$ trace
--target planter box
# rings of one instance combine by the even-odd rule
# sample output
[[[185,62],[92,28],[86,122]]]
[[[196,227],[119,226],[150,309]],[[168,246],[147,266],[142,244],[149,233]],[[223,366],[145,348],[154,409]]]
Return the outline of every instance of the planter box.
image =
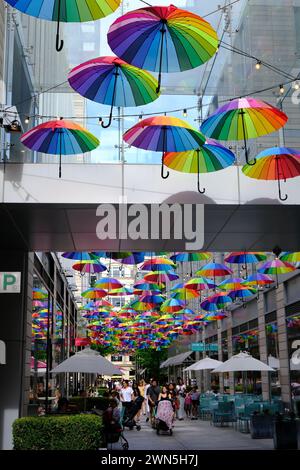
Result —
[[[273,436],[273,416],[269,415],[252,415],[250,421],[250,430],[251,438],[254,439],[263,439],[272,438]]]
[[[299,428],[299,423],[295,420],[288,421],[274,421],[273,426],[274,435],[273,433],[274,447],[276,449],[297,449],[297,428]]]

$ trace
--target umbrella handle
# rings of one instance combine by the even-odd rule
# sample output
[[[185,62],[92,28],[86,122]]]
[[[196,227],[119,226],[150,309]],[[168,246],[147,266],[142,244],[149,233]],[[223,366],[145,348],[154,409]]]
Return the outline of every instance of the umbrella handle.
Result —
[[[277,176],[278,186],[279,200],[284,201],[286,201],[288,199],[288,195],[286,193],[285,196],[282,196],[281,190],[280,179],[279,164],[279,160],[280,159],[276,158],[276,162]],[[286,178],[283,179],[286,181]]]
[[[245,111],[244,110],[240,110],[240,113],[242,117],[242,123],[244,142],[244,146],[246,163],[250,166],[254,166],[256,163],[256,158],[254,158],[252,163],[251,164],[248,158],[248,150],[246,138],[246,134],[244,118]]]
[[[157,94],[160,93],[161,84],[162,72],[162,68],[163,52],[164,40],[164,36],[166,32],[166,26],[165,28],[166,20],[162,20],[164,21],[162,27],[160,31],[161,33],[160,55],[159,67],[158,82],[158,87],[156,88],[156,92]]]
[[[58,15],[57,26],[56,43],[56,51],[59,52],[63,49],[64,45],[64,41],[62,40],[60,40],[60,20],[61,4],[61,0],[59,0],[58,3]]]
[[[169,172],[168,170],[165,176],[164,173],[164,153],[162,156],[161,171],[161,175],[162,179],[167,179],[169,176]]]
[[[206,190],[204,187],[203,190],[201,190],[200,185],[200,161],[199,148],[197,151],[197,163],[198,167],[197,178],[197,187],[198,191],[200,194],[204,194]]]
[[[108,123],[106,124],[104,124],[103,120],[101,123],[102,128],[109,128],[112,122],[112,118],[114,105],[116,94],[118,77],[119,75],[118,67],[116,65],[116,71],[114,72],[115,78],[114,85],[113,94],[109,119]]]

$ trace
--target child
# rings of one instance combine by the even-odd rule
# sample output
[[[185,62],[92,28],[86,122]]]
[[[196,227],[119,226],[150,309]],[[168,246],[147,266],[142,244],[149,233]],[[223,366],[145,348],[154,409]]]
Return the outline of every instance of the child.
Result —
[[[188,418],[192,417],[191,416],[192,407],[192,403],[191,390],[187,391],[184,402],[184,410]]]
[[[200,394],[197,389],[197,386],[194,386],[191,394],[192,404],[192,420],[197,420],[198,418],[198,414],[199,400]]]

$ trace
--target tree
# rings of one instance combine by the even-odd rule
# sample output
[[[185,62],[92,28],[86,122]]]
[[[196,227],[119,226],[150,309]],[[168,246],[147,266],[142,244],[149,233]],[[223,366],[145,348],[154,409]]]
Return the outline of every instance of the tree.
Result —
[[[136,351],[135,356],[136,361],[139,365],[139,369],[143,369],[146,368],[146,374],[148,378],[154,377],[159,380],[163,376],[162,371],[160,368],[160,364],[166,359],[168,355],[168,349],[157,350],[149,348],[150,349],[145,349]]]

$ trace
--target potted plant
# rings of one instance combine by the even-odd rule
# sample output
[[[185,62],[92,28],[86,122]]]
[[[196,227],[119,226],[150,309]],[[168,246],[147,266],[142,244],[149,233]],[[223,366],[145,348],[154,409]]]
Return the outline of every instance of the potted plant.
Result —
[[[275,418],[273,424],[273,431],[274,449],[297,449],[297,426],[298,424],[295,418],[295,413],[291,412],[288,415],[284,416],[280,413],[276,413]]]
[[[251,415],[250,422],[250,430],[251,438],[256,439],[265,439],[273,437],[273,421],[274,417],[270,414],[268,410],[266,410],[262,413],[255,412]]]

